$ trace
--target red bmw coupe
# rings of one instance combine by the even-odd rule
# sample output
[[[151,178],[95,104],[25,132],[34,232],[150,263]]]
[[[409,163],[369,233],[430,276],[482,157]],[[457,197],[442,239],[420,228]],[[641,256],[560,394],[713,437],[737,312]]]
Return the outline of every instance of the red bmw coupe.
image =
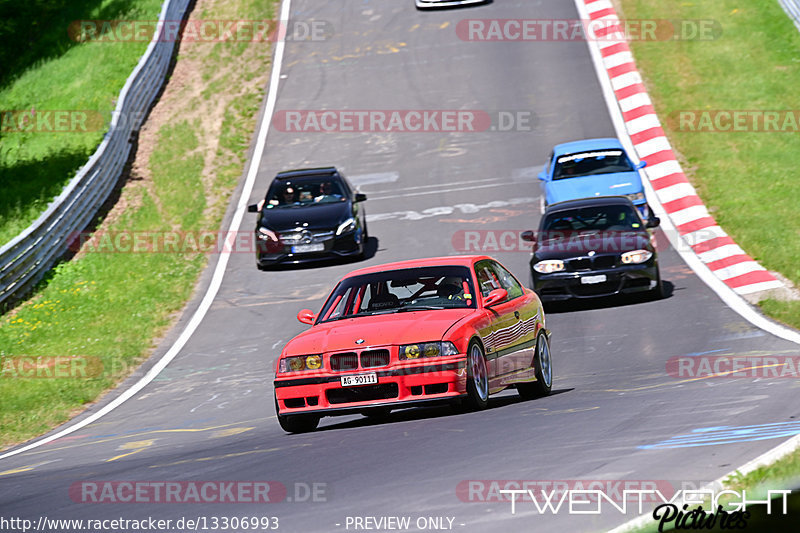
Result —
[[[337,284],[318,314],[302,309],[297,319],[313,326],[290,341],[283,350],[277,363],[274,385],[277,417],[282,428],[289,432],[313,431],[322,417],[359,412],[367,416],[384,416],[394,409],[445,401],[467,403],[473,410],[486,408],[489,395],[514,386],[523,399],[547,395],[551,391],[552,375],[549,335],[541,302],[534,292],[526,288],[501,264],[488,256],[457,256],[405,261],[361,269],[350,273]]]

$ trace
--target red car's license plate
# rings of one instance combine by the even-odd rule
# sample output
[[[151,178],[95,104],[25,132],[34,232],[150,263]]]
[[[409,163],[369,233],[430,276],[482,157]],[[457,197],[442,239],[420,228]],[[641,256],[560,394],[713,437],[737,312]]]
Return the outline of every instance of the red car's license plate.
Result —
[[[341,385],[346,387],[376,384],[378,383],[377,373],[366,374],[345,376],[341,376]]]

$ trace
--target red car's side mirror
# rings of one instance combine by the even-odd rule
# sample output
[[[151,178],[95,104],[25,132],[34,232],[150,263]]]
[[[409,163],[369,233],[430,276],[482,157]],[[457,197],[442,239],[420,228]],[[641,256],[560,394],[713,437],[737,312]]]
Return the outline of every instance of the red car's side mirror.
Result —
[[[493,290],[488,294],[484,300],[484,307],[488,307],[492,305],[500,302],[506,299],[508,295],[505,289],[500,288]]]
[[[308,309],[304,309],[299,311],[297,315],[297,319],[302,323],[309,324],[313,324],[316,318],[314,312]]]

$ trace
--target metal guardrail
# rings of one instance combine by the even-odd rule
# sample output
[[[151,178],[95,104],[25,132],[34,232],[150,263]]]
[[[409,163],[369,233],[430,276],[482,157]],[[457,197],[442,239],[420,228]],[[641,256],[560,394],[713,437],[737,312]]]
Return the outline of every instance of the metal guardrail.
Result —
[[[795,25],[800,32],[800,0],[779,0],[779,2],[783,8],[789,16],[793,21]]]
[[[175,21],[183,18],[191,0],[165,0],[160,13],[158,31],[122,89],[108,131],[95,152],[77,174],[34,223],[0,249],[0,310],[16,297],[20,297],[36,284],[66,251],[70,240],[94,218],[113,190],[120,177],[131,150],[131,135],[139,129],[143,119],[164,82],[176,41],[172,39],[158,39],[163,21]]]

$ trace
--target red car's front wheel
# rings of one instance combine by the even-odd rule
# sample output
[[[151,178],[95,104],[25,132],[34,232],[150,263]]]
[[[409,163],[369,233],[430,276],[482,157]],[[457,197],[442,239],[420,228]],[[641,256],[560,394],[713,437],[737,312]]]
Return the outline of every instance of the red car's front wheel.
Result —
[[[467,401],[470,407],[477,410],[481,410],[487,408],[489,395],[488,386],[488,374],[485,356],[483,349],[479,342],[474,340],[470,342],[467,352]]]

